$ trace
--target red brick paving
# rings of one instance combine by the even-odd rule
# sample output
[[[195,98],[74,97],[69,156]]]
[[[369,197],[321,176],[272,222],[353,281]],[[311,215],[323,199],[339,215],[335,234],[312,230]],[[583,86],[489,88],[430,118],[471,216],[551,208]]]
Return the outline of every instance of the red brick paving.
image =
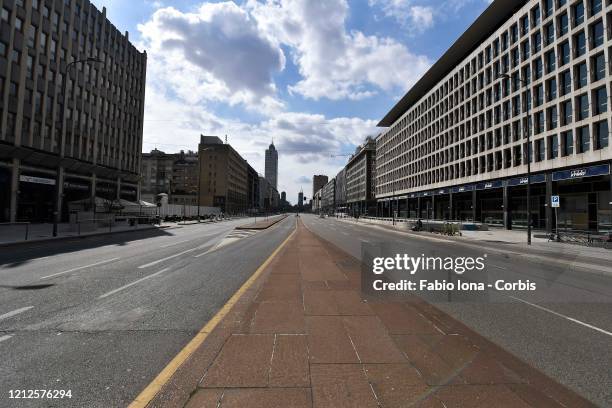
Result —
[[[300,224],[297,233],[279,253],[253,287],[248,290],[195,354],[179,371],[173,379],[157,396],[150,406],[201,408],[239,408],[310,407],[322,408],[399,407],[445,408],[458,407],[586,407],[592,404],[550,379],[434,307],[417,298],[397,302],[363,299],[360,290],[360,265],[357,261],[313,234]]]

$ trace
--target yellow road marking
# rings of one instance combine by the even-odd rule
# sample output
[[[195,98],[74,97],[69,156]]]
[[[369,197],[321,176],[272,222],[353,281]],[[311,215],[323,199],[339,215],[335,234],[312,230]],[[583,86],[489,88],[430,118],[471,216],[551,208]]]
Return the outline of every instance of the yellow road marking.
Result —
[[[250,287],[263,272],[280,251],[293,236],[297,232],[297,227],[292,232],[275,250],[254,273],[238,290],[217,313],[198,333],[172,360],[157,376],[135,399],[127,408],[143,408],[147,406],[180,367],[206,339],[219,323],[228,313],[238,300]]]

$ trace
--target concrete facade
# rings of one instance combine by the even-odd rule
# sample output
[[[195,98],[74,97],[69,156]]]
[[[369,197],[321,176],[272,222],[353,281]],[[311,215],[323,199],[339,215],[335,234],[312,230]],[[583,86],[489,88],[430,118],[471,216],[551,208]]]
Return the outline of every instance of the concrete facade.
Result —
[[[313,189],[312,193],[313,195],[323,187],[323,186],[329,182],[328,176],[324,175],[314,175],[313,178]]]
[[[229,144],[224,144],[222,140],[215,136],[201,136],[201,141],[199,145],[199,156],[201,160],[200,173],[200,206],[220,207],[224,213],[231,214],[245,213],[249,208],[249,185],[248,181],[249,165]]]
[[[612,228],[610,185],[610,163],[612,156],[609,140],[611,74],[610,69],[612,7],[610,3],[598,0],[581,1],[533,0],[516,3],[496,0],[386,116],[379,125],[389,127],[376,139],[376,195],[380,202],[378,210],[389,216],[392,208],[407,217],[468,219],[511,227],[527,225],[526,178],[528,161],[532,174],[531,222],[534,227],[551,230],[557,221],[571,229],[607,231]],[[561,207],[557,220],[549,204],[552,195],[561,195]],[[531,144],[527,144],[528,131]]]
[[[146,54],[138,51],[129,41],[128,33],[121,34],[106,17],[106,10],[99,11],[87,0],[53,2],[0,0],[0,147],[0,221],[44,221],[67,219],[67,202],[97,197],[108,199],[124,199],[137,202],[142,138],[146,68]],[[68,64],[93,57],[101,62]]]
[[[376,178],[376,142],[371,138],[367,138],[363,145],[357,147],[355,153],[349,160],[345,167],[346,187],[346,202],[350,214],[355,215],[372,215],[372,209],[374,198],[374,189]]]
[[[321,202],[320,206],[322,211],[330,214],[335,212],[336,208],[335,196],[336,192],[336,187],[335,178],[333,178],[321,188]]]

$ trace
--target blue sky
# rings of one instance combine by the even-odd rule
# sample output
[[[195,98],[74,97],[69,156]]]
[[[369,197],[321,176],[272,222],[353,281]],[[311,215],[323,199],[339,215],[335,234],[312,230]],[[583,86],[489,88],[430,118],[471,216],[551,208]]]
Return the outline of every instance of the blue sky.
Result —
[[[130,40],[141,50],[147,50],[148,60],[144,139],[144,150],[148,151],[156,147],[167,152],[196,149],[200,134],[228,136],[228,140],[258,171],[263,172],[265,149],[272,139],[279,150],[279,191],[286,191],[290,201],[295,202],[301,187],[310,198],[312,174],[335,175],[355,148],[367,135],[377,135],[376,123],[443,53],[489,4],[488,0],[248,0],[234,2],[179,0],[91,0],[99,8],[106,7],[108,17],[120,31],[130,31]]]

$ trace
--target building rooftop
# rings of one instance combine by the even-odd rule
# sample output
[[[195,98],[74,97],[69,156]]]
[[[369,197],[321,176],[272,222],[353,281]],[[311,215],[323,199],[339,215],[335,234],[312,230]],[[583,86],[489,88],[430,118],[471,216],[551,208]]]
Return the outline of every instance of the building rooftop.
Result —
[[[450,72],[487,38],[498,29],[501,24],[508,19],[528,1],[526,0],[495,0],[441,57],[382,119],[377,126],[382,127],[389,127],[425,95]]]

